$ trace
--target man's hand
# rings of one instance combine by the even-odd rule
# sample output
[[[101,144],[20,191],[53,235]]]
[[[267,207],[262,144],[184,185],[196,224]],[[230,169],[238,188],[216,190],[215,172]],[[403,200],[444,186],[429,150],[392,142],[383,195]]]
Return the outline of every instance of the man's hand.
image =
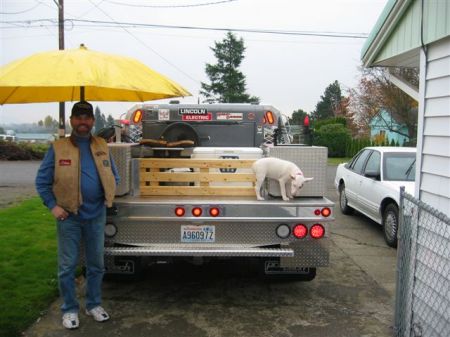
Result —
[[[65,220],[68,216],[69,215],[68,212],[61,207],[57,205],[55,207],[51,209],[51,211],[53,215],[56,219],[61,221]]]

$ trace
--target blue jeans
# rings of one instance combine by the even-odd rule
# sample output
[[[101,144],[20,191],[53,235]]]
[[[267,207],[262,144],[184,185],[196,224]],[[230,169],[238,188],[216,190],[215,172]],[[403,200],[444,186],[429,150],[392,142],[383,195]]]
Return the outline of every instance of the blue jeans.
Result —
[[[58,276],[60,293],[64,302],[61,307],[63,313],[79,311],[79,304],[76,295],[75,278],[75,274],[79,259],[80,244],[82,239],[85,247],[86,275],[86,309],[89,310],[101,304],[101,286],[104,273],[104,228],[106,220],[106,207],[101,215],[93,219],[87,220],[81,220],[72,215],[63,221],[57,221],[58,251]]]

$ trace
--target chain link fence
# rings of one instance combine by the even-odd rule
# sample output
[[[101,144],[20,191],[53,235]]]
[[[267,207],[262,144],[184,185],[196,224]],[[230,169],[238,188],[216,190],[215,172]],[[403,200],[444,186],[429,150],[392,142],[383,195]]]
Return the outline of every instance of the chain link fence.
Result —
[[[395,322],[394,329],[396,337],[450,337],[450,218],[437,210],[407,194],[402,187],[399,213],[400,217],[397,271],[397,289],[395,309]]]

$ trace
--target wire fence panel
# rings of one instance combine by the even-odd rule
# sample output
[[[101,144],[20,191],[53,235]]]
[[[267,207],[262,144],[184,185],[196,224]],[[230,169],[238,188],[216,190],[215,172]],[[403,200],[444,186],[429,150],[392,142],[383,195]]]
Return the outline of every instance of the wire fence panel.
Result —
[[[396,337],[450,337],[450,218],[437,210],[407,194],[402,187],[400,205],[400,216],[397,269],[397,282],[395,316],[395,324],[394,329]]]

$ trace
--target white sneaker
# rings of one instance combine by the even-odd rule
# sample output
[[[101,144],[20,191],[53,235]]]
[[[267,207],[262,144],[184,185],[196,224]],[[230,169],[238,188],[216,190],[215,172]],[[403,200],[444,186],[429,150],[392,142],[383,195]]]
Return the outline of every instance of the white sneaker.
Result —
[[[90,310],[87,310],[86,308],[86,313],[88,316],[92,316],[94,319],[95,320],[99,322],[103,322],[109,320],[110,316],[108,314],[101,306],[97,306]]]
[[[70,312],[69,313],[65,313],[62,318],[62,322],[63,326],[67,329],[75,329],[79,327],[79,322],[78,313]]]

